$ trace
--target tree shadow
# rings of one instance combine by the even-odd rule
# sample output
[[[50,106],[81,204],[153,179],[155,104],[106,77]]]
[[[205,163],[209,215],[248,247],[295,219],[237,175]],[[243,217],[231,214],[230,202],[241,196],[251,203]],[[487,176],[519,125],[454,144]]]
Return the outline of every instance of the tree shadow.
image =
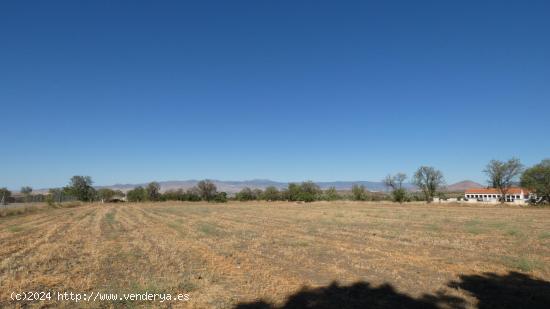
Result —
[[[534,278],[526,274],[515,272],[511,272],[506,275],[499,275],[492,273],[485,273],[481,275],[464,275],[460,276],[460,281],[449,283],[449,287],[465,290],[478,300],[478,309],[505,308],[550,308],[550,282]]]
[[[368,282],[358,282],[348,286],[342,286],[335,282],[325,287],[311,288],[305,287],[288,297],[285,303],[280,306],[276,306],[263,300],[253,302],[237,304],[233,309],[323,309],[336,308],[340,309],[363,308],[383,309],[388,308],[424,308],[428,309],[441,308],[455,308],[460,309],[465,308],[468,304],[466,300],[460,297],[447,295],[442,292],[434,294],[425,294],[418,298],[396,291],[392,285],[386,284],[376,287],[371,286]],[[448,282],[448,287],[463,291],[470,295],[478,300],[477,307],[481,309],[498,308],[550,308],[550,282],[533,278],[525,274],[511,272],[506,275],[499,275],[492,273],[487,273],[480,275],[461,275],[459,281]]]
[[[300,308],[309,309],[325,309],[336,308],[340,309],[365,308],[419,308],[432,309],[439,308],[438,305],[443,299],[447,303],[455,303],[460,309],[464,300],[450,296],[436,295],[438,296],[426,295],[419,299],[416,299],[408,295],[397,292],[391,284],[385,284],[377,287],[373,287],[367,282],[358,282],[348,286],[340,286],[337,282],[333,282],[329,286],[316,288],[310,288],[304,287],[299,291],[289,297],[283,306],[276,306],[261,300],[255,302],[238,304],[234,309],[296,309]]]

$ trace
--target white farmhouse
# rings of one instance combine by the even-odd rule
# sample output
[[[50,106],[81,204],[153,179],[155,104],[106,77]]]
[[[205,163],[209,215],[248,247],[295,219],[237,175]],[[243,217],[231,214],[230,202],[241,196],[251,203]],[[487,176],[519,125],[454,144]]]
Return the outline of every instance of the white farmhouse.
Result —
[[[475,189],[470,189],[466,190],[464,196],[465,200],[470,201],[496,203],[500,202],[501,194],[498,189],[492,188],[477,188]],[[514,187],[509,189],[505,196],[505,201],[520,204],[526,203],[530,199],[531,193],[527,189],[516,187]]]

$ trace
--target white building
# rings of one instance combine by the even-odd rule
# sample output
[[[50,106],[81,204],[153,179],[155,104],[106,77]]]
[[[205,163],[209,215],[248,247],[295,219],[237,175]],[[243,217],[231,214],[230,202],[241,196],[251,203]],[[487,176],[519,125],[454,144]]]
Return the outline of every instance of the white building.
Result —
[[[481,188],[477,189],[469,189],[465,191],[464,197],[466,201],[498,203],[502,195],[498,189],[492,188]],[[505,201],[520,204],[526,203],[530,199],[531,194],[528,190],[523,188],[515,187],[508,190],[505,196]]]

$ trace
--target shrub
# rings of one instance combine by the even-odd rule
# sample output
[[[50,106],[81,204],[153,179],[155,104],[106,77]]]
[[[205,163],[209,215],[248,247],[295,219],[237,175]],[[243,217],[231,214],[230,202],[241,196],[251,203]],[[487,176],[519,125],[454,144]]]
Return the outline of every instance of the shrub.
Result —
[[[213,201],[219,203],[223,203],[227,202],[227,193],[225,192],[218,192],[213,199]]]
[[[367,200],[367,196],[365,187],[363,185],[355,184],[352,187],[352,194],[353,200],[360,201],[362,201]]]
[[[201,197],[199,189],[196,187],[192,187],[186,191],[186,197],[188,201],[201,201]]]
[[[340,196],[335,188],[336,187],[331,187],[324,191],[322,198],[323,200],[332,201],[336,200],[341,199],[341,196]]]
[[[239,192],[235,196],[237,200],[242,201],[246,201],[255,200],[256,198],[255,194],[250,188],[246,187]]]
[[[408,200],[406,190],[402,188],[400,188],[392,191],[391,196],[392,194],[392,200],[395,202],[402,203]]]

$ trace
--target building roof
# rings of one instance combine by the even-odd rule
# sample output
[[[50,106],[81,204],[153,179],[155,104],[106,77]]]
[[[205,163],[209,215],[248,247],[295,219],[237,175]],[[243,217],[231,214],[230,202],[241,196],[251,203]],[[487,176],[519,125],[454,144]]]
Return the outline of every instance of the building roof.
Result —
[[[500,194],[499,190],[495,188],[477,188],[473,189],[467,189],[464,194]],[[511,187],[507,192],[507,194],[520,194],[523,190],[523,194],[527,195],[529,194],[529,190],[523,188],[515,187]]]

